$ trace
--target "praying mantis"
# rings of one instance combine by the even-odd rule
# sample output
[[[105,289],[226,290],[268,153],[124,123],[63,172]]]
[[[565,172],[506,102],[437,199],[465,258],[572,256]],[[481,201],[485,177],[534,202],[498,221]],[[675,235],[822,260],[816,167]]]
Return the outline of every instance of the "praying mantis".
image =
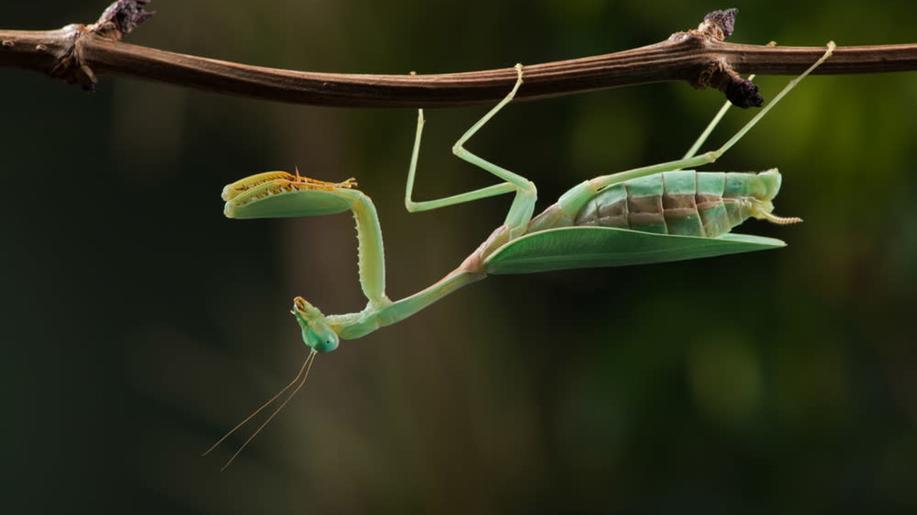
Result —
[[[700,154],[696,153],[731,105],[727,101],[682,159],[599,176],[574,186],[538,215],[534,215],[538,191],[532,181],[469,152],[464,145],[514,98],[524,81],[524,66],[516,65],[517,79],[511,91],[456,141],[453,154],[502,180],[498,184],[439,199],[423,201],[412,200],[424,124],[424,111],[419,109],[405,192],[405,208],[410,212],[428,211],[509,193],[515,195],[504,222],[455,269],[427,288],[394,302],[386,294],[384,249],[380,223],[372,200],[357,188],[354,179],[334,184],[280,171],[256,174],[227,185],[222,192],[227,217],[237,219],[319,216],[351,211],[356,221],[360,286],[368,301],[363,311],[327,316],[300,296],[294,299],[291,312],[297,321],[309,353],[295,379],[210,448],[207,453],[289,389],[294,390],[228,461],[226,467],[304,384],[316,355],[336,350],[340,341],[359,338],[408,318],[460,288],[494,274],[514,274],[578,268],[647,264],[725,255],[784,247],[785,243],[776,239],[729,232],[750,217],[778,224],[800,223],[800,218],[773,215],[773,200],[781,188],[781,174],[775,169],[757,173],[698,172],[690,168],[711,164],[729,150],[805,77],[830,57],[836,45],[829,41],[825,53],[799,76],[791,80],[774,98],[718,149]]]

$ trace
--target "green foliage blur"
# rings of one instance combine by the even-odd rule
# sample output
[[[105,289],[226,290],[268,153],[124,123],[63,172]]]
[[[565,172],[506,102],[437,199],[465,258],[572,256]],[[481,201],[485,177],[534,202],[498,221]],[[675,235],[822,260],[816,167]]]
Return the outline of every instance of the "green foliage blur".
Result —
[[[205,459],[200,452],[291,379],[306,355],[288,304],[299,293],[329,314],[361,309],[351,217],[235,222],[222,217],[221,187],[252,172],[299,167],[308,176],[337,181],[354,175],[376,202],[384,229],[390,296],[409,295],[451,270],[503,219],[508,196],[424,214],[408,215],[401,202],[416,114],[411,110],[338,109],[283,105],[106,76],[93,96],[25,71],[0,68],[0,172],[2,180],[0,268],[4,394],[2,510],[6,513],[783,513],[902,513],[917,509],[917,73],[810,77],[712,169],[751,171],[779,167],[785,177],[776,212],[806,221],[786,228],[749,221],[741,231],[784,238],[790,246],[780,251],[654,266],[495,277],[455,294],[418,316],[319,357],[305,389],[227,472],[218,470],[245,435]],[[263,65],[320,71],[383,73],[464,71],[592,55],[649,44],[696,25],[708,10],[739,7],[735,42],[795,45],[906,43],[917,41],[917,4],[911,1],[738,1],[729,6],[710,2],[573,0],[502,1],[332,0],[252,2],[237,0],[155,0],[156,17],[129,37],[130,43]],[[511,105],[469,144],[469,148],[536,181],[543,208],[569,187],[591,176],[679,157],[723,102],[719,93],[670,82]],[[429,111],[416,192],[425,199],[492,183],[492,178],[451,156],[450,145],[486,108]],[[42,29],[95,19],[106,1],[6,0],[0,10],[2,28]],[[710,144],[726,139],[752,113],[732,110]],[[768,99],[789,77],[759,77]]]

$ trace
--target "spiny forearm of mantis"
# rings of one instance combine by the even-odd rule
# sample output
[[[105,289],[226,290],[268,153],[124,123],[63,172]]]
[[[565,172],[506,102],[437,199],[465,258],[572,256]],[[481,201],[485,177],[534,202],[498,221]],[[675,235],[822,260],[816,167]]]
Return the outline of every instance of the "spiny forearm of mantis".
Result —
[[[90,25],[72,24],[57,30],[41,31],[0,30],[0,66],[31,69],[93,90],[99,74],[117,74],[217,92],[292,103],[350,107],[444,107],[499,101],[516,80],[513,67],[459,73],[382,75],[308,72],[268,68],[164,51],[122,42],[122,38],[153,14],[143,10],[151,0],[119,0],[110,5],[96,23]],[[821,47],[779,47],[726,43],[725,39],[733,32],[736,9],[710,12],[697,29],[672,34],[668,39],[649,46],[600,55],[526,66],[526,88],[520,92],[519,99],[535,99],[614,87],[666,81],[687,81],[697,87],[711,87],[721,90],[733,104],[744,107],[761,105],[756,85],[740,77],[738,73],[797,75],[822,54]],[[917,43],[908,44],[838,47],[831,61],[815,71],[820,74],[856,74],[917,70]]]

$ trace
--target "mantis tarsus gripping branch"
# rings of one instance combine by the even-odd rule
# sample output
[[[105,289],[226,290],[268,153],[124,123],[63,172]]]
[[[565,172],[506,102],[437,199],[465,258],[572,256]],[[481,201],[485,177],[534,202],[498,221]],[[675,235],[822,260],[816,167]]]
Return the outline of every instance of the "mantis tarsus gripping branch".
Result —
[[[524,68],[517,64],[517,81],[508,95],[460,137],[452,149],[456,156],[498,177],[502,183],[437,200],[413,201],[412,195],[424,122],[423,110],[418,111],[417,130],[407,179],[405,206],[411,212],[431,210],[513,192],[514,198],[504,221],[460,266],[421,292],[393,302],[385,294],[385,269],[382,233],[372,199],[354,187],[356,182],[328,183],[281,171],[257,174],[227,185],[223,192],[226,217],[239,219],[314,216],[351,211],[356,221],[359,256],[359,280],[368,303],[360,312],[327,316],[300,296],[294,299],[291,312],[298,321],[309,356],[295,380],[251,416],[259,412],[295,385],[301,386],[317,353],[334,351],[342,339],[355,339],[411,316],[458,289],[492,274],[525,273],[564,269],[658,263],[785,247],[779,239],[729,233],[750,216],[782,225],[802,221],[773,215],[773,201],[781,186],[781,176],[775,168],[761,173],[703,172],[687,169],[713,163],[736,143],[774,107],[801,80],[830,57],[835,47],[832,41],[820,59],[792,81],[720,148],[697,155],[697,151],[729,106],[725,105],[682,159],[596,177],[570,189],[544,211],[533,217],[537,195],[535,185],[528,179],[477,156],[464,148],[468,140],[513,99],[524,81]]]

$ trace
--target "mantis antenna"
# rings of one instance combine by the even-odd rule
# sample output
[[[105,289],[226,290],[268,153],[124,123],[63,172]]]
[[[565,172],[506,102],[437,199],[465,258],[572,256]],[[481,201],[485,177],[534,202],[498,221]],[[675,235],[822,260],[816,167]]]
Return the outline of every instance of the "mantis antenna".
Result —
[[[206,456],[259,413],[278,399],[285,392],[295,385],[296,387],[274,412],[270,415],[240,447],[224,465],[220,470],[223,471],[230,466],[233,461],[244,449],[260,432],[286,405],[301,388],[305,383],[317,352],[313,349],[307,357],[294,379],[270,399],[260,406],[217,441],[200,456]]]

